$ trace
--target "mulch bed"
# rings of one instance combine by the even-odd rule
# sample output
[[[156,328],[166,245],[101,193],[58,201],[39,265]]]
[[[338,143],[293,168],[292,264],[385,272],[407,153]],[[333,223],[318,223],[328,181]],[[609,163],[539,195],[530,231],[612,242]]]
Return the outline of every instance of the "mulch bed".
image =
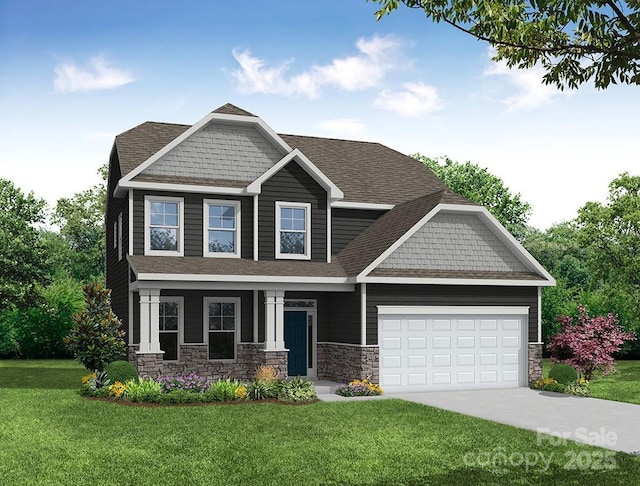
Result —
[[[83,396],[83,398],[94,401],[98,401],[117,404],[122,406],[150,408],[157,407],[180,407],[217,406],[231,406],[251,404],[258,404],[269,403],[290,406],[301,406],[313,404],[319,402],[319,399],[301,402],[287,402],[276,399],[252,400],[242,400],[219,402],[194,402],[178,404],[170,404],[146,402],[134,402],[127,400],[99,397]]]

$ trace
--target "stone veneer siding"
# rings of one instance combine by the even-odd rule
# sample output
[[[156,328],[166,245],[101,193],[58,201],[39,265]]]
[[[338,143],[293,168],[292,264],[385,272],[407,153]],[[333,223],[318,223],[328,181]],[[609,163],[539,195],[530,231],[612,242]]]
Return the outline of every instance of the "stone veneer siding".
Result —
[[[530,383],[542,378],[542,355],[543,343],[528,343],[528,382]]]
[[[146,376],[157,377],[161,375],[176,375],[194,372],[201,376],[212,379],[224,378],[229,377],[242,380],[252,379],[257,368],[261,365],[272,365],[276,370],[278,377],[284,379],[287,375],[287,352],[264,351],[264,343],[243,343],[237,345],[236,359],[232,361],[214,361],[208,359],[207,345],[180,345],[179,361],[166,361],[162,359],[162,354],[140,354],[136,352],[137,346],[129,346],[129,359],[138,369],[140,376]]]
[[[317,348],[317,372],[318,378],[331,380],[341,382],[348,382],[356,378],[363,379],[365,378],[377,383],[379,382],[379,348],[376,346],[368,346],[364,347],[359,345],[330,343],[318,343]]]

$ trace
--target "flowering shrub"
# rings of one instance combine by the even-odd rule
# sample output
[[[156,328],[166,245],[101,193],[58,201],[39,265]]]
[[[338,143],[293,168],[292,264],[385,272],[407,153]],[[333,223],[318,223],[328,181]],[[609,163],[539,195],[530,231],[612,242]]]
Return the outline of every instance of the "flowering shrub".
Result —
[[[84,386],[88,386],[91,380],[95,380],[96,378],[96,373],[94,372],[84,376],[82,378],[82,385]]]
[[[361,380],[355,379],[347,385],[340,385],[336,390],[336,394],[349,397],[356,396],[373,396],[382,395],[383,391],[381,387],[377,384],[375,384],[366,379]]]
[[[238,399],[241,394],[243,398],[246,397],[246,389],[243,384],[238,381],[238,380],[225,379],[220,379],[211,384],[205,394],[207,399],[213,401],[229,401]],[[239,391],[241,387],[245,390],[243,391]]]
[[[116,398],[121,398],[124,393],[127,389],[128,387],[129,386],[118,381],[117,380],[114,384],[110,385],[109,385],[108,389],[111,395]]]
[[[245,386],[246,385],[241,384],[235,391],[235,398],[238,400],[243,400],[248,397],[247,396],[247,390]]]
[[[174,390],[181,390],[190,391],[198,393],[202,393],[206,391],[210,383],[208,379],[201,377],[193,372],[186,375],[170,376],[165,376],[158,378],[157,382],[162,386],[162,391],[166,392],[170,392]]]

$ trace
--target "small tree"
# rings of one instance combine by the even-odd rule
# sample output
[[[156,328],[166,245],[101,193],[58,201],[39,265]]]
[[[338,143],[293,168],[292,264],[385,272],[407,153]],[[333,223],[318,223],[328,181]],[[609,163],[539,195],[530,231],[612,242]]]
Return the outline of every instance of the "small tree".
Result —
[[[110,290],[105,288],[101,284],[93,282],[84,286],[83,290],[86,310],[73,315],[74,326],[68,336],[64,338],[64,343],[77,360],[90,370],[104,370],[105,366],[111,362],[125,358],[126,344],[124,340],[124,331],[120,330],[121,322],[113,312],[110,305]]]
[[[612,355],[619,350],[624,342],[637,339],[633,332],[627,332],[620,326],[616,317],[612,314],[605,316],[592,317],[588,315],[587,308],[580,306],[577,322],[570,316],[559,316],[558,321],[561,326],[561,331],[551,338],[547,346],[554,362],[561,362],[573,366],[584,375],[585,379],[590,380],[597,369],[604,374],[615,372],[615,361]]]

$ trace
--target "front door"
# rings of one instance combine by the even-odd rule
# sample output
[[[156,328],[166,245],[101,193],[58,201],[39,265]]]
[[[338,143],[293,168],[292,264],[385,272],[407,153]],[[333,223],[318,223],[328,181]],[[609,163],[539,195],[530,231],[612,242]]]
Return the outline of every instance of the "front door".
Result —
[[[289,349],[288,358],[288,376],[307,376],[307,311],[286,311],[284,314],[284,333],[285,347]]]

